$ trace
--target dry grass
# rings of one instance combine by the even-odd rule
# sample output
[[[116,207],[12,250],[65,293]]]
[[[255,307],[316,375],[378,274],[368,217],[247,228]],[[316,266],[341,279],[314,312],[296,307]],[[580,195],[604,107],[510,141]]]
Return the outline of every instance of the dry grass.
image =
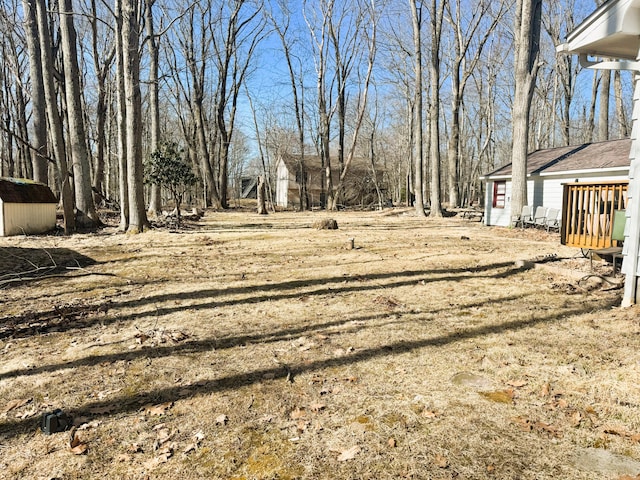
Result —
[[[327,214],[278,213],[263,217],[245,212],[212,213],[180,233],[159,230],[131,237],[108,229],[96,235],[0,238],[0,478],[363,479],[405,478],[600,479],[640,473],[640,447],[639,326],[637,308],[618,310],[619,290],[579,284],[548,269],[516,269],[513,261],[555,255],[568,258],[577,252],[558,245],[557,235],[488,228],[456,218],[425,221],[400,210],[391,213],[337,213],[338,231],[316,230],[311,226]],[[69,450],[69,432],[46,436],[37,429],[41,414],[59,407],[71,414],[79,426],[74,439],[86,449],[81,455]],[[15,270],[29,273],[30,280],[16,281]],[[614,462],[589,462],[604,453]]]

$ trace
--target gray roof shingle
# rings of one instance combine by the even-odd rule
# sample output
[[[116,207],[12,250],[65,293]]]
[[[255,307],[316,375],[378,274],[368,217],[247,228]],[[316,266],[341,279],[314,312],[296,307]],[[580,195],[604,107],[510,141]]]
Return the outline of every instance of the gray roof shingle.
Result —
[[[619,167],[627,167],[631,164],[629,156],[631,144],[631,139],[621,139],[595,143],[588,143],[582,145],[539,150],[529,154],[527,162],[527,174],[531,175],[551,173],[557,173],[581,170],[605,169]],[[485,177],[502,176],[511,176],[513,164],[509,163],[485,175]]]

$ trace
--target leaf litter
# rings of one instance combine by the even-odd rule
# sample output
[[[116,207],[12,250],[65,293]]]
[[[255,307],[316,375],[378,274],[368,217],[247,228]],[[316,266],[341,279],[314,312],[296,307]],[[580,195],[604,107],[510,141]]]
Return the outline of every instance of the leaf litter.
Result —
[[[364,247],[347,252],[332,232],[309,231],[304,215],[289,213],[255,219],[255,227],[236,228],[247,218],[231,212],[212,215],[195,235],[157,232],[134,237],[110,236],[55,239],[60,244],[96,257],[114,276],[77,288],[65,280],[5,290],[6,304],[59,298],[61,305],[84,305],[76,296],[95,298],[105,289],[128,285],[106,310],[88,309],[70,331],[50,331],[45,338],[14,338],[0,345],[3,366],[0,398],[33,399],[31,404],[8,409],[7,426],[21,420],[16,415],[49,403],[72,406],[88,419],[86,430],[77,429],[77,440],[95,462],[112,457],[113,476],[127,479],[144,467],[156,478],[405,478],[473,477],[478,471],[505,478],[572,478],[582,478],[570,459],[576,445],[607,440],[609,446],[640,459],[640,450],[632,438],[638,421],[632,388],[624,378],[634,378],[634,363],[627,352],[638,351],[636,315],[609,307],[616,302],[616,292],[579,292],[568,297],[563,290],[547,288],[550,276],[537,270],[512,272],[498,260],[539,256],[541,249],[562,249],[553,236],[489,229],[452,219],[422,221],[409,216],[340,212],[340,225]],[[20,461],[22,454],[42,447],[23,443],[19,434],[4,441],[2,461],[12,475],[27,478],[57,462],[51,454],[27,464]],[[489,383],[491,398],[449,383],[457,371],[475,372]],[[552,365],[587,365],[586,374],[554,369]],[[61,376],[54,375],[66,362],[80,365]],[[64,475],[92,476],[61,465]],[[464,244],[449,229],[468,230]],[[50,241],[45,239],[24,238],[24,246]],[[289,370],[272,363],[275,350]],[[188,455],[189,468],[176,459]],[[90,354],[79,347],[92,344]],[[74,342],[74,349],[57,348]],[[296,381],[285,381],[291,371]]]

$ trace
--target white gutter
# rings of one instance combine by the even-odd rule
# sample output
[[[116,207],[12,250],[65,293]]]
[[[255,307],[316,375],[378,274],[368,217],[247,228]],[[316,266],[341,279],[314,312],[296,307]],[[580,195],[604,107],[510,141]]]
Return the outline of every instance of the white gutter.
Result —
[[[628,172],[631,167],[625,166],[627,167],[612,167],[605,169],[588,169],[567,171],[549,172],[542,172],[539,174],[541,177],[556,176],[562,176],[566,175],[571,176],[587,175],[592,174],[599,174],[606,175],[607,173],[611,173]]]

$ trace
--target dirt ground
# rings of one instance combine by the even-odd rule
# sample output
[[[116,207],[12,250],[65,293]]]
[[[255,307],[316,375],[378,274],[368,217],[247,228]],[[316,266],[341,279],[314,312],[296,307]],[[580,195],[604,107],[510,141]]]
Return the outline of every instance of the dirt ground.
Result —
[[[284,212],[262,216],[247,211],[211,212],[177,232],[162,227],[140,235],[126,235],[109,226],[98,233],[0,238],[0,479],[399,479],[636,479],[640,471],[640,317],[638,308],[619,309],[621,278],[590,277],[589,261],[559,242],[558,234],[487,227],[457,217],[425,220],[401,209],[381,212],[341,212],[329,215],[338,222],[338,230],[316,230],[312,225],[329,214]],[[46,436],[39,427],[43,413],[59,409],[73,418],[74,429]],[[596,261],[596,273],[609,277],[612,266]]]

